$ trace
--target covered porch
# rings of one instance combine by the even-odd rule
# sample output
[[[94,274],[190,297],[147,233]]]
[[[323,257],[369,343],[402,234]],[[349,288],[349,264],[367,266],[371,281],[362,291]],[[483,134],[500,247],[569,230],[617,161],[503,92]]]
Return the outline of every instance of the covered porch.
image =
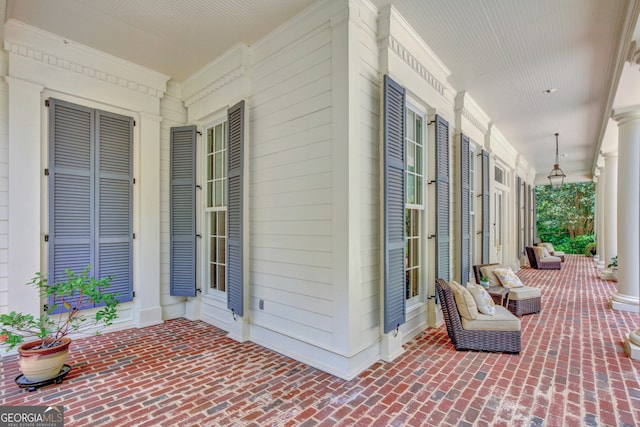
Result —
[[[426,330],[405,346],[405,352],[392,363],[377,363],[349,382],[249,342],[241,343],[228,338],[226,332],[203,322],[181,318],[145,328],[125,330],[74,341],[69,363],[74,367],[63,383],[28,392],[20,389],[12,382],[19,373],[15,356],[2,360],[1,405],[64,405],[66,425],[177,425],[298,426],[369,425],[614,426],[640,425],[640,363],[625,356],[623,345],[627,333],[638,326],[638,313],[609,309],[609,296],[617,289],[614,282],[600,280],[592,258],[570,254],[560,271],[522,269],[518,275],[542,289],[543,301],[542,313],[522,316],[522,352],[518,355],[454,351],[444,326]]]

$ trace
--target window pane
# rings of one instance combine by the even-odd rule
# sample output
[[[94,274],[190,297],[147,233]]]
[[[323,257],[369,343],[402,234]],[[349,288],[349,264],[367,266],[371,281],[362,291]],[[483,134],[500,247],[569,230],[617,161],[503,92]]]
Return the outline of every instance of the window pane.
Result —
[[[215,262],[216,261],[217,253],[217,249],[216,240],[218,240],[214,237],[212,237],[208,240],[210,240],[210,260],[211,262]]]
[[[419,236],[419,230],[420,212],[417,210],[412,210],[412,236],[416,236],[415,237]]]
[[[218,290],[222,291],[222,292],[226,291],[225,280],[225,266],[220,265],[218,269]]]
[[[412,139],[410,140],[415,140],[415,131],[414,127],[415,123],[415,114],[411,110],[407,110],[407,138]]]
[[[423,204],[422,203],[422,182],[423,180],[421,176],[417,176],[416,179],[416,199],[415,203],[419,205]]]
[[[226,239],[219,236],[218,241],[218,263],[223,264],[226,262],[225,256],[226,252],[226,242],[225,244]]]
[[[207,158],[207,180],[209,180],[213,179],[213,157],[212,155],[208,155]]]
[[[415,191],[414,184],[415,180],[415,176],[413,174],[409,173],[407,177],[407,198],[406,202],[410,204],[414,204],[415,202],[415,196],[414,198]]]
[[[211,264],[210,267],[210,275],[209,282],[210,288],[215,289],[217,288],[216,284],[217,274],[217,268],[216,264]]]
[[[411,292],[412,296],[416,296],[419,295],[419,271],[418,269],[414,269],[413,271],[412,269],[411,286]]]
[[[223,139],[222,134],[223,128],[222,124],[220,124],[215,127],[215,151],[219,151],[222,150],[223,146],[222,147]]]
[[[422,174],[422,148],[419,146],[415,146],[415,170],[416,174]]]
[[[219,212],[218,215],[218,231],[220,236],[226,236],[226,227],[225,229],[226,221],[226,212]]]
[[[215,158],[215,173],[214,178],[219,179],[223,177],[223,169],[222,160],[223,160],[221,155],[216,155]]]
[[[422,139],[423,139],[422,134],[422,117],[418,116],[416,118],[415,133],[415,137],[414,139],[416,143],[417,144],[421,146],[423,144]]]
[[[207,131],[207,153],[211,153],[213,150],[213,129],[211,128],[210,127]]]
[[[415,155],[415,145],[412,143],[408,143],[406,148],[407,152],[407,167],[406,165],[407,170],[411,172],[415,172],[416,168],[415,167],[416,162]]]
[[[207,185],[207,207],[212,207],[213,205],[213,184],[212,182],[208,182]]]
[[[217,218],[216,212],[214,212],[210,214],[210,230],[211,235],[216,235],[216,234],[217,226],[216,228],[217,223],[216,216]]]
[[[222,190],[222,181],[216,181],[215,184],[215,191],[214,189],[215,195],[215,206],[222,206],[223,197]]]

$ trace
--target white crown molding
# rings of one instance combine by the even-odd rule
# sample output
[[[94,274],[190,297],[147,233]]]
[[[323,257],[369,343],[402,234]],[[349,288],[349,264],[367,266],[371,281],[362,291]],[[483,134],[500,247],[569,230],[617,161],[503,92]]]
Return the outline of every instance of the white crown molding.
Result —
[[[24,57],[51,66],[61,69],[65,71],[72,72],[91,78],[122,87],[158,98],[163,98],[164,91],[146,85],[141,83],[76,62],[72,61],[14,42],[5,41],[5,49],[12,54]]]
[[[414,56],[394,37],[390,35],[387,39],[380,40],[380,49],[387,47],[384,45],[388,43],[388,47],[394,52],[426,82],[438,92],[441,96],[445,96],[445,89],[446,85],[439,81],[432,73],[428,71],[427,67],[423,64]]]
[[[185,106],[188,107],[223,87],[228,85],[237,80],[245,76],[246,72],[245,66],[241,65],[236,67],[221,77],[203,87],[193,95],[185,99],[184,102]]]
[[[474,116],[466,107],[462,107],[462,115],[472,124],[479,130],[484,134],[486,134],[487,130],[488,130],[486,126],[483,125],[481,121]]]

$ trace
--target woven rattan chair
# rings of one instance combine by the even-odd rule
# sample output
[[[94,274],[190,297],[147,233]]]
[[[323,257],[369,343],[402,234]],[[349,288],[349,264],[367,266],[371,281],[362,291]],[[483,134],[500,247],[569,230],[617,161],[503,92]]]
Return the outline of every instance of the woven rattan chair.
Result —
[[[462,323],[457,307],[453,291],[449,285],[442,279],[436,279],[436,288],[439,296],[447,331],[450,338],[456,350],[472,350],[494,352],[519,353],[521,350],[521,330],[500,331],[488,330],[467,330],[463,328]]]
[[[536,292],[536,295],[532,295],[523,288],[517,288],[521,290],[519,291],[510,292],[506,301],[506,308],[512,313],[517,316],[521,316],[527,314],[537,313],[541,311],[541,297]],[[496,263],[491,264],[475,265],[474,264],[473,269],[476,282],[479,284],[482,275],[481,268],[486,266],[499,265]],[[516,292],[522,292],[522,296],[518,295],[512,295]],[[525,286],[529,289],[533,287]]]
[[[540,259],[537,254],[533,247],[527,246],[526,250],[529,261],[531,267],[535,269],[556,270],[560,270],[562,265],[560,258],[556,257],[547,257]]]

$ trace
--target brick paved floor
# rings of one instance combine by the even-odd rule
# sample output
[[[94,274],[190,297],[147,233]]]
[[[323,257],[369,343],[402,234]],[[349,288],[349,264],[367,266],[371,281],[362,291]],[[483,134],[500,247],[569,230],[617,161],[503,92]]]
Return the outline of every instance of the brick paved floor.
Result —
[[[224,332],[206,324],[182,319],[169,321],[160,326],[122,331],[74,341],[68,362],[74,367],[63,384],[50,386],[31,393],[18,388],[12,381],[19,373],[15,356],[6,357],[2,362],[1,405],[65,405],[65,426],[182,426],[332,426],[336,425],[415,426],[640,426],[640,363],[625,357],[621,344],[629,331],[640,327],[639,315],[607,309],[608,296],[615,290],[615,283],[598,280],[590,258],[569,256],[561,271],[522,270],[520,275],[543,290],[543,312],[523,317],[523,352],[517,355],[454,351],[444,327],[427,330],[405,347],[405,353],[393,363],[377,363],[352,381],[345,381],[250,343],[241,344],[226,338]]]

